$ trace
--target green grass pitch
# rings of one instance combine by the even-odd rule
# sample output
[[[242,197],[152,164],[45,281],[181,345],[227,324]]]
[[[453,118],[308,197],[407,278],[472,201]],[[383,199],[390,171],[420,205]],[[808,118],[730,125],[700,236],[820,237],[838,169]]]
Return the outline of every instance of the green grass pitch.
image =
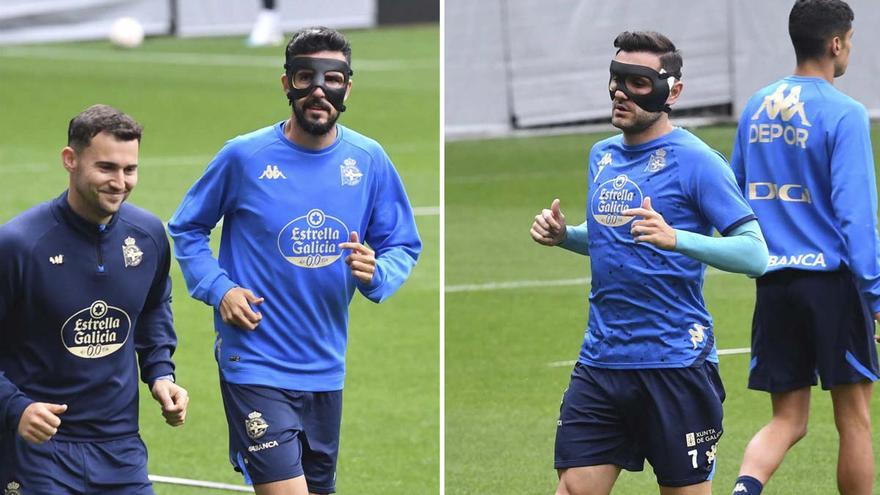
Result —
[[[130,200],[168,220],[184,194],[226,140],[290,116],[280,85],[284,48],[247,49],[242,38],[180,40],[155,37],[133,52],[116,49],[104,42],[0,48],[0,181],[5,187],[0,199],[0,223],[22,210],[59,194],[68,184],[58,154],[66,142],[67,120],[93,102],[118,106],[146,126],[140,159],[140,182]],[[437,493],[439,485],[439,217],[435,211],[416,217],[425,248],[409,282],[389,301],[377,306],[356,295],[352,309],[338,482],[340,494],[392,494]],[[399,169],[414,207],[436,207],[439,203],[439,30],[437,26],[347,31],[353,46],[354,87],[341,123],[380,141]],[[145,387],[141,387],[141,433],[150,450],[150,474],[241,484],[241,477],[232,471],[227,455],[226,426],[218,390],[216,365],[212,356],[213,331],[210,308],[189,298],[176,262],[172,268],[175,321],[179,339],[177,354],[178,380],[192,395],[187,424],[178,430],[166,426]],[[156,484],[157,494],[185,494],[221,492]]]
[[[446,308],[445,315],[446,365],[446,492],[451,495],[480,494],[551,494],[557,485],[553,463],[553,443],[561,396],[567,385],[571,366],[552,367],[550,363],[577,359],[587,316],[587,284],[552,287],[461,291],[463,285],[516,281],[547,281],[572,279],[589,276],[588,259],[563,250],[544,247],[532,242],[528,232],[534,216],[558,196],[569,224],[583,222],[586,197],[586,156],[593,143],[611,134],[599,134],[447,143],[445,156]],[[836,494],[835,469],[837,435],[833,423],[829,394],[814,390],[808,436],[794,447],[768,486],[768,494]],[[721,370],[727,392],[723,436],[720,444],[713,494],[730,494],[747,441],[770,418],[769,395],[746,390],[749,354],[721,356]],[[749,347],[754,284],[748,277],[712,271],[707,277],[704,292],[716,325],[718,349]],[[614,494],[657,494],[656,482],[649,464],[643,473],[622,473]],[[696,134],[729,157],[734,133],[732,125],[695,129]],[[876,428],[879,405],[875,395],[873,410]],[[874,133],[875,153],[880,147],[879,135]]]

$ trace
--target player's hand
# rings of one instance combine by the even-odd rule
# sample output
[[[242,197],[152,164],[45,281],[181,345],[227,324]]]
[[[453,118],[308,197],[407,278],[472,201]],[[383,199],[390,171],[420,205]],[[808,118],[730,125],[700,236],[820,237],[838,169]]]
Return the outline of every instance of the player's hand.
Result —
[[[41,444],[49,440],[56,434],[61,423],[59,416],[67,410],[67,405],[63,405],[48,403],[36,402],[29,405],[22,413],[18,426],[18,432],[21,437],[32,444]]]
[[[151,392],[153,397],[160,405],[162,410],[162,414],[168,424],[172,426],[179,426],[184,424],[189,400],[188,394],[186,390],[170,380],[165,379],[161,379],[154,382]]]
[[[345,263],[349,266],[354,277],[364,284],[369,284],[372,280],[376,267],[376,263],[375,252],[366,246],[360,243],[357,232],[352,231],[350,235],[350,241],[339,244],[340,249],[348,249],[352,251],[345,259]]]
[[[645,197],[642,204],[641,208],[632,208],[624,210],[620,214],[624,216],[640,216],[644,219],[633,221],[631,228],[631,233],[636,243],[646,242],[664,250],[673,250],[676,245],[676,237],[675,230],[668,225],[662,215],[654,210],[651,205],[651,201],[650,197]]]
[[[541,213],[536,216],[531,228],[530,233],[534,241],[540,244],[548,246],[555,246],[563,242],[566,238],[566,226],[565,217],[560,208],[560,201],[558,198],[553,200],[550,209],[543,209]]]
[[[240,287],[234,287],[225,294],[220,305],[220,314],[223,322],[251,331],[257,327],[262,319],[262,315],[251,307],[251,304],[258,305],[264,303],[264,298],[255,296],[251,290]]]

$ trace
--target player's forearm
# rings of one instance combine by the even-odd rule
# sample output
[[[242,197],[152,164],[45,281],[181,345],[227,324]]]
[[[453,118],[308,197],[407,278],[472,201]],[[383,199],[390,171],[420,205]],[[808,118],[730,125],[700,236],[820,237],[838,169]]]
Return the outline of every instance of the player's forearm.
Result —
[[[4,431],[9,432],[14,432],[17,428],[22,412],[34,401],[21,392],[17,386],[5,377],[4,373],[0,370],[0,437]]]
[[[880,312],[880,239],[877,234],[876,223],[866,217],[861,225],[851,222],[841,225],[847,245],[848,264],[856,279],[858,286],[871,310],[874,313]]]
[[[169,291],[163,301],[155,307],[145,309],[139,317],[135,331],[135,343],[142,380],[149,384],[160,376],[173,375],[175,368],[172,357],[177,345],[177,339],[173,324],[173,320],[170,302],[170,283]]]
[[[580,254],[589,256],[589,247],[587,221],[577,226],[566,226],[566,238],[559,246],[570,251]]]
[[[218,260],[214,258],[209,246],[209,239],[207,234],[199,230],[187,230],[185,225],[181,225],[169,223],[169,231],[174,243],[174,254],[180,266],[189,292],[192,297],[217,308],[226,292],[237,285],[231,279],[226,271],[220,267]]]
[[[752,277],[757,277],[763,274],[766,270],[769,259],[768,249],[757,221],[752,220],[736,228],[727,237],[718,237],[706,236],[688,231],[676,230],[676,251],[714,267],[724,271],[747,274]]]
[[[419,251],[410,247],[396,247],[377,253],[376,268],[372,281],[368,284],[358,283],[358,288],[363,295],[374,302],[379,303],[387,299],[399,289],[409,276],[418,259]]]

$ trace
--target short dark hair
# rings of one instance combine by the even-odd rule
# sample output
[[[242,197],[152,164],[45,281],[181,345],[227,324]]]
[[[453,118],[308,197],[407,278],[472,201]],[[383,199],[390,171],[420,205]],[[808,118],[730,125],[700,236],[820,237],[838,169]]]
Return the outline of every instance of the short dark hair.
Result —
[[[89,107],[69,121],[68,134],[68,145],[76,151],[80,152],[89,146],[93,137],[102,132],[110,133],[119,140],[126,141],[136,140],[140,141],[142,136],[142,126],[132,118],[114,107],[102,104],[97,104]]]
[[[798,63],[812,59],[822,58],[825,53],[827,44],[832,39],[838,36],[843,38],[851,28],[854,17],[854,12],[847,3],[841,0],[797,0],[792,8],[789,17],[789,32],[795,51]]]
[[[659,56],[662,69],[678,78],[681,78],[681,69],[683,65],[683,61],[681,53],[676,47],[673,42],[663,35],[657,32],[651,31],[624,31],[617,36],[614,41],[614,47],[618,48],[617,54],[621,51],[634,52],[646,52],[655,54]]]
[[[287,45],[285,53],[285,60],[288,64],[291,59],[297,56],[310,54],[322,51],[338,51],[343,53],[348,64],[351,65],[351,46],[348,40],[339,32],[333,29],[320,26],[303,29],[295,33]]]

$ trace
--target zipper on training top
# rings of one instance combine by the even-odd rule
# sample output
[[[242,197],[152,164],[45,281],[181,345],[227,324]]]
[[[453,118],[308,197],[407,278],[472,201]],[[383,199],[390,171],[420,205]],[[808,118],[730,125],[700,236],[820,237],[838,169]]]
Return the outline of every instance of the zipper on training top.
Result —
[[[101,274],[105,273],[105,268],[104,264],[102,251],[101,246],[103,239],[103,235],[106,230],[106,224],[98,224],[98,233],[96,245],[97,261],[97,272]]]

